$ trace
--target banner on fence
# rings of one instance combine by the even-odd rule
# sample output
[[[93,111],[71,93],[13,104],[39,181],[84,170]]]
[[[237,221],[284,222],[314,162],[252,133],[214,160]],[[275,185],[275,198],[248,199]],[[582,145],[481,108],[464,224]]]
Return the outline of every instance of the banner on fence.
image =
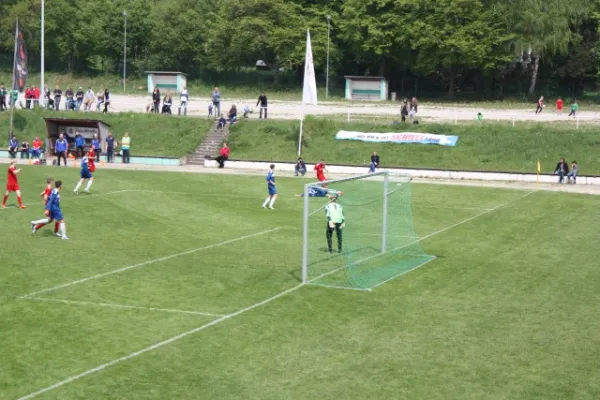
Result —
[[[445,146],[455,146],[458,140],[458,136],[437,135],[428,133],[406,132],[382,133],[367,133],[341,130],[336,135],[336,140],[354,140],[378,143],[406,143],[429,144],[435,144]]]

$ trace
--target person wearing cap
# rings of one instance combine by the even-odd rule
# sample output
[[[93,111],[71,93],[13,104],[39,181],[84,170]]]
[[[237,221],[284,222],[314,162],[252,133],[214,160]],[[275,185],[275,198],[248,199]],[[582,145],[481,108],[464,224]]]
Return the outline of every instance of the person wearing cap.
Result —
[[[332,238],[333,240],[333,232],[336,232],[338,248],[338,252],[341,253],[342,249],[343,237],[342,232],[345,225],[345,219],[342,205],[337,202],[339,194],[335,193],[329,196],[329,202],[325,208],[325,212],[327,217],[326,234],[327,243],[329,254],[333,253]]]

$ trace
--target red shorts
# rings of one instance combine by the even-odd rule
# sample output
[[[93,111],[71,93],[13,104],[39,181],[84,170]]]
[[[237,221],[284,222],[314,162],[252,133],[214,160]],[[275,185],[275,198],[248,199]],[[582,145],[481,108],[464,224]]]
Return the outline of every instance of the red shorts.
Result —
[[[19,191],[20,189],[19,184],[17,183],[7,183],[6,190],[10,192]]]
[[[318,175],[317,178],[319,181],[325,181],[327,180],[325,176],[323,175]]]

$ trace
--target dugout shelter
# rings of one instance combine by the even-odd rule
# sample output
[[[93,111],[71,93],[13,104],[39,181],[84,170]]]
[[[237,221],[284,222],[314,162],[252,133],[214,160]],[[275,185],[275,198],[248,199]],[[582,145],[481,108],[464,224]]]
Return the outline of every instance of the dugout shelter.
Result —
[[[180,93],[187,84],[187,74],[181,72],[165,71],[144,71],[147,75],[147,92],[151,94],[156,86],[161,92],[161,96],[163,92]]]
[[[46,144],[47,154],[54,154],[55,143],[59,136],[63,131],[66,135],[69,146],[69,153],[74,153],[75,149],[74,138],[77,131],[85,138],[85,144],[84,148],[87,152],[95,134],[102,143],[104,138],[108,135],[110,125],[100,120],[77,119],[61,118],[44,118],[46,125]]]
[[[350,100],[386,101],[388,97],[388,83],[385,77],[377,76],[345,76],[346,85],[345,88],[345,99]]]

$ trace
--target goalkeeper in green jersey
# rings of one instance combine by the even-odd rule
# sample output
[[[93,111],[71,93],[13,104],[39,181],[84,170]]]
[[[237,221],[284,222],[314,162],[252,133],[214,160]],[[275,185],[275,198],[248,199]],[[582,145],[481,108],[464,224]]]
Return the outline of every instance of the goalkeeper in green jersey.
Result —
[[[337,203],[338,195],[336,194],[330,196],[330,200],[325,209],[325,211],[327,218],[326,234],[328,249],[329,253],[333,253],[332,242],[333,233],[335,230],[338,244],[338,251],[342,253],[342,231],[345,226],[345,220],[343,212],[343,207]]]

